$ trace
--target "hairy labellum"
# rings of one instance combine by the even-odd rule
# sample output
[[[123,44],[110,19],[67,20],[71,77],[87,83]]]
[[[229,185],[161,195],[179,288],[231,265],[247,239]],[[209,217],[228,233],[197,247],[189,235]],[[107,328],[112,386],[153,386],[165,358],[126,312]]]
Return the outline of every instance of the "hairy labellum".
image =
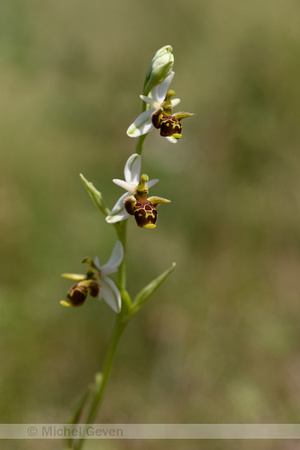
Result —
[[[152,123],[155,128],[160,129],[160,135],[164,137],[170,137],[172,136],[178,139],[182,136],[181,132],[182,130],[182,126],[180,122],[181,119],[177,119],[174,115],[167,115],[163,113],[161,109],[159,109],[152,114]]]
[[[67,296],[68,300],[73,307],[77,306],[81,306],[84,302],[85,301],[88,294],[88,287],[79,283],[70,288],[67,294]]]
[[[149,200],[141,201],[132,196],[126,199],[124,203],[125,208],[129,215],[134,215],[136,222],[139,227],[154,228],[156,223],[157,217],[157,211],[155,206],[151,204]]]

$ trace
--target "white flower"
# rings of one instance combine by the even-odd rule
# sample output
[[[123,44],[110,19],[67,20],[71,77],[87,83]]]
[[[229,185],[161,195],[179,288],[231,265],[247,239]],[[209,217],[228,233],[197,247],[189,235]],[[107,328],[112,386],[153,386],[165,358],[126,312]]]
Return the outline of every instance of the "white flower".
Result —
[[[135,193],[135,191],[140,181],[141,163],[141,155],[134,153],[136,154],[131,155],[127,161],[124,168],[124,174],[125,180],[113,179],[113,182],[127,191],[124,195],[121,196],[114,206],[110,213],[106,218],[107,223],[115,223],[126,219],[130,216],[125,209],[124,204],[124,200]],[[147,181],[146,186],[149,188],[156,184],[159,180],[157,179]]]
[[[140,98],[144,101],[149,105],[150,105],[150,109],[148,109],[138,116],[135,120],[129,127],[127,131],[127,136],[135,138],[148,133],[154,128],[151,117],[154,112],[160,109],[162,104],[165,100],[170,85],[173,79],[175,73],[171,71],[171,74],[161,83],[153,88],[151,92],[151,98],[140,94]],[[171,102],[173,108],[180,103],[180,99],[172,99]],[[170,142],[175,143],[178,141],[175,138],[171,137],[166,137]]]
[[[101,300],[103,298],[108,305],[117,313],[121,311],[121,305],[122,305],[120,292],[112,279],[107,276],[118,271],[118,268],[122,262],[124,255],[123,244],[118,240],[107,263],[101,266],[97,257],[92,260],[88,258],[83,261],[90,265],[87,275],[77,274],[72,274],[66,273],[61,275],[64,277],[79,282],[70,288],[67,295],[67,299],[60,302],[63,306],[81,306],[84,302],[88,294]]]

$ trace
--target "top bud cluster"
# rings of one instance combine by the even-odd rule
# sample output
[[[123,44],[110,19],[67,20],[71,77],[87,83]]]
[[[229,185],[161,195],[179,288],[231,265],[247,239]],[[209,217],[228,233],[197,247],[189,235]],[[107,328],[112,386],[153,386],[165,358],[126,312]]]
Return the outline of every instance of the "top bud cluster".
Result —
[[[164,81],[171,73],[173,67],[174,61],[173,49],[170,45],[166,45],[157,51],[153,58],[146,75],[143,92],[143,95],[148,95],[151,90],[156,86]]]
[[[143,105],[143,111],[128,128],[127,133],[129,137],[139,137],[149,133],[153,128],[160,129],[160,135],[167,138],[170,142],[175,143],[182,137],[182,130],[181,119],[192,116],[195,114],[184,112],[180,112],[173,114],[173,108],[180,103],[180,99],[173,99],[175,92],[169,88],[175,74],[173,71],[174,58],[172,46],[168,45],[158,50],[153,58],[146,75],[144,86],[143,93],[140,97],[145,103]]]

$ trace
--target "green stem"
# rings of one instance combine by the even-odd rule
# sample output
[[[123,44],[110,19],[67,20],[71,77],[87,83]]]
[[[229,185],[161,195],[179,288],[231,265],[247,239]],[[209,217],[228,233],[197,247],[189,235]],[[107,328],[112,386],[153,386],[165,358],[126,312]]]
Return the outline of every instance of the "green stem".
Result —
[[[148,134],[144,134],[144,135],[139,136],[137,143],[136,149],[136,153],[140,155],[141,155],[143,147],[144,142]]]
[[[91,424],[94,420],[96,416],[102,401],[104,392],[110,375],[112,366],[115,356],[118,344],[129,320],[120,313],[116,316],[116,320],[112,336],[105,360],[103,365],[102,376],[100,383],[95,383],[95,390],[94,397],[91,403],[87,417],[85,420],[85,424]],[[84,436],[77,444],[74,448],[77,450],[81,450],[85,440]]]
[[[120,291],[122,290],[126,290],[126,259],[127,245],[126,238],[127,224],[127,220],[126,220],[119,222],[119,226],[117,229],[118,238],[122,244],[124,252],[124,256],[122,262],[119,267],[118,272],[118,282]]]
[[[139,136],[136,147],[136,153],[140,155],[141,155],[143,149],[143,145],[146,138],[148,134],[147,132],[147,134]],[[142,107],[142,112],[146,111],[147,107],[148,107],[147,103],[143,102]]]

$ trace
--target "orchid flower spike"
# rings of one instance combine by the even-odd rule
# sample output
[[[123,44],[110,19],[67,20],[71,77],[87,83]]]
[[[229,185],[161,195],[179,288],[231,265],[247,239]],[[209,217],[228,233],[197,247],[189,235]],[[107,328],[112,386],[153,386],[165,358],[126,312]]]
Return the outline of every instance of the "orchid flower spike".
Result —
[[[141,167],[141,156],[135,153],[129,157],[125,165],[124,169],[124,173],[125,181],[118,179],[113,179],[113,182],[127,191],[125,194],[120,197],[112,209],[110,213],[106,218],[107,222],[112,224],[126,219],[130,216],[126,210],[124,204],[125,199],[134,194],[136,189],[138,186],[140,181]],[[156,179],[153,180],[147,181],[146,185],[148,189],[149,188],[156,184],[160,180]]]
[[[67,300],[62,300],[60,303],[64,306],[73,306],[71,307],[81,306],[85,301],[88,294],[100,300],[103,298],[108,305],[118,314],[121,310],[121,295],[115,283],[108,275],[117,272],[118,268],[122,262],[124,255],[123,247],[120,241],[117,241],[110,257],[107,263],[101,266],[99,262],[99,258],[95,256],[94,260],[86,257],[83,261],[84,263],[88,263],[89,267],[86,275],[65,273],[61,276],[78,282],[70,288],[67,294]]]

